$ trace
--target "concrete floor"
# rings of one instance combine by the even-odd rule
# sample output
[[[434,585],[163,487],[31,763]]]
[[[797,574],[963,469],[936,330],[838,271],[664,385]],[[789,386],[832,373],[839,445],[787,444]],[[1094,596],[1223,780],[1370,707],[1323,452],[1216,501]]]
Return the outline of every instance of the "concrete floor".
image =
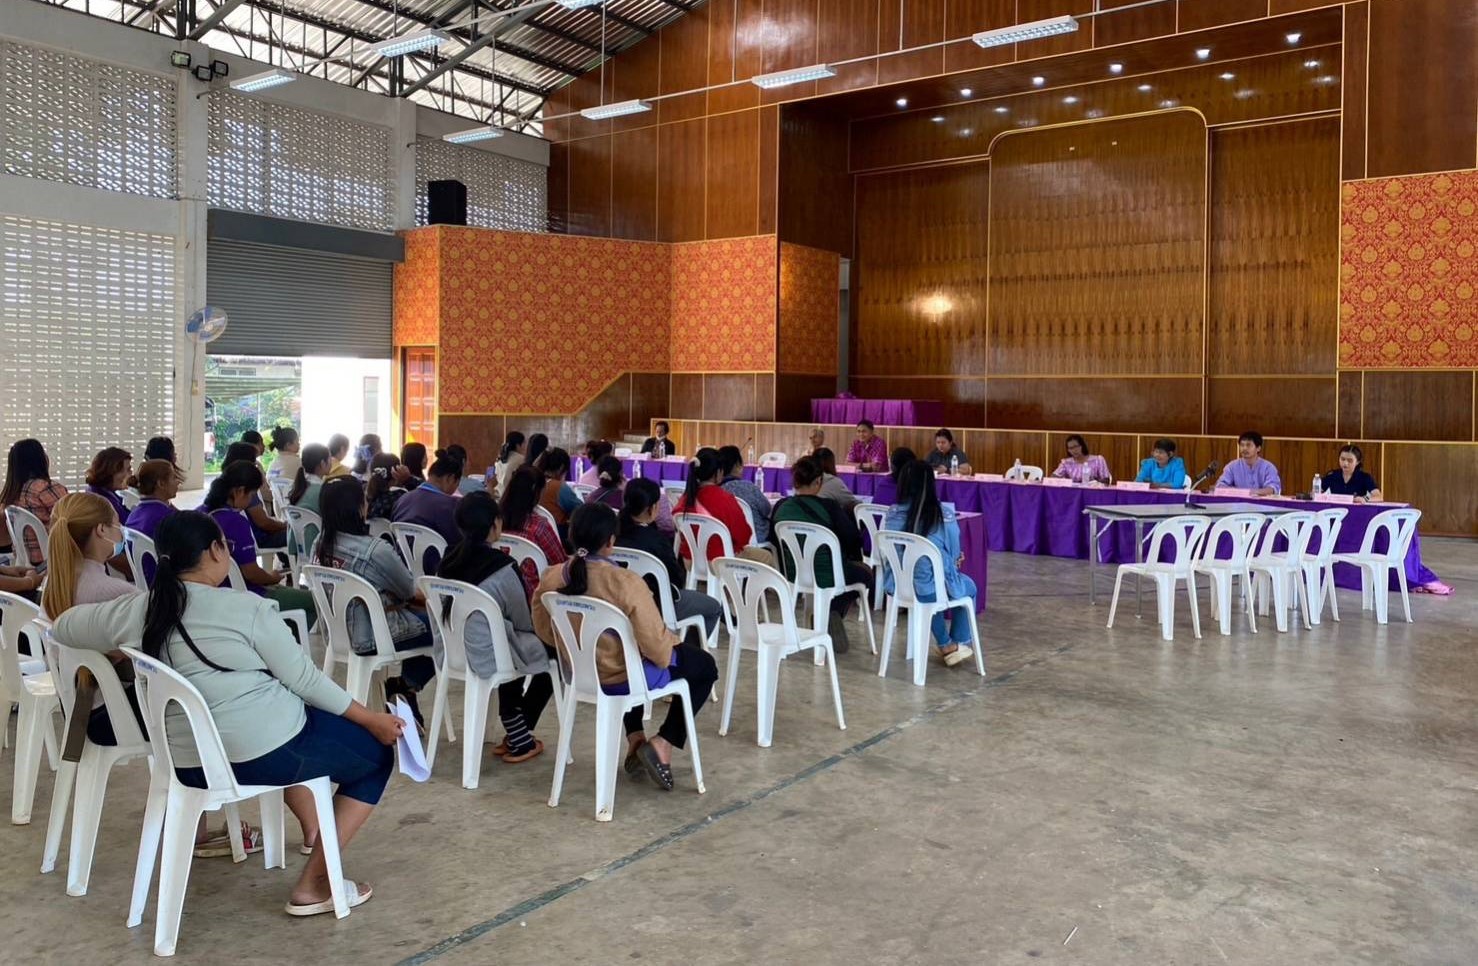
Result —
[[[1106,632],[1107,601],[1088,607],[1083,562],[1002,554],[991,558],[990,608],[983,622],[990,676],[932,665],[926,689],[913,688],[898,660],[885,681],[862,643],[840,659],[848,730],[836,729],[824,672],[798,660],[784,666],[774,748],[754,746],[752,676],[740,694],[732,734],[718,738],[716,705],[699,717],[708,794],[695,795],[686,759],[678,759],[674,793],[620,780],[613,823],[594,822],[591,716],[584,714],[561,808],[546,807],[553,754],[519,766],[486,763],[479,791],[460,789],[458,744],[424,786],[398,779],[348,855],[347,872],[376,886],[376,898],[345,919],[290,920],[279,911],[301,857],[289,855],[289,872],[219,859],[195,862],[177,956],[181,963],[748,963],[886,963],[1281,964],[1478,962],[1478,851],[1474,822],[1478,758],[1473,696],[1478,687],[1478,543],[1426,540],[1425,559],[1457,592],[1456,597],[1413,597],[1415,625],[1361,618],[1358,594],[1340,593],[1344,621],[1282,635],[1267,625],[1194,640],[1182,605],[1174,644],[1129,612]],[[0,901],[9,914],[3,962],[148,962],[153,919],[133,931],[123,926],[147,776],[137,763],[115,772],[89,896],[67,898],[63,873],[36,875],[52,781],[44,774],[31,827],[0,826]]]

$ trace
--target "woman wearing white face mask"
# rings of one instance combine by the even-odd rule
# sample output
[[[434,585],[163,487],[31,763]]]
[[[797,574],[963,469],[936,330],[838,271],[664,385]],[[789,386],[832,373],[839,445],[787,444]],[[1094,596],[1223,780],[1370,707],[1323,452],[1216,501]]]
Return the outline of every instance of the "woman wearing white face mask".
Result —
[[[45,613],[54,619],[74,605],[104,602],[137,591],[132,583],[107,574],[104,564],[123,552],[122,527],[112,504],[102,496],[88,492],[77,492],[64,497],[54,508],[48,540],[49,564],[47,583],[42,602]]]

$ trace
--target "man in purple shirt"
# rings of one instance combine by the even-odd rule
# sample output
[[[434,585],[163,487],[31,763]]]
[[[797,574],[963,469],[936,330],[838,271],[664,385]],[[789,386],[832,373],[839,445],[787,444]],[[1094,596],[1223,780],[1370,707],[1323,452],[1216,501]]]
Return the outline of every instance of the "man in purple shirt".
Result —
[[[872,472],[888,470],[888,455],[885,441],[875,434],[873,422],[864,419],[857,424],[856,438],[848,450],[846,462],[857,466],[861,472]]]
[[[446,539],[449,547],[460,541],[461,534],[454,520],[459,501],[454,495],[458,490],[462,473],[459,461],[449,457],[438,457],[428,470],[426,482],[403,496],[396,502],[391,517],[393,522],[415,524],[431,528]]]
[[[1254,496],[1271,496],[1281,493],[1281,482],[1276,466],[1261,457],[1264,441],[1258,432],[1248,431],[1239,436],[1239,458],[1227,465],[1217,483],[1217,488],[1226,487],[1250,490]]]

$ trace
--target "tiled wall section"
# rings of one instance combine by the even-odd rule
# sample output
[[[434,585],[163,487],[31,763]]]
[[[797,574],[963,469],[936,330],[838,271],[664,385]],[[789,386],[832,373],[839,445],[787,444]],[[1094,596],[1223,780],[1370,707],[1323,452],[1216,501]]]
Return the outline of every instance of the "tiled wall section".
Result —
[[[838,367],[839,286],[840,256],[835,252],[783,242],[780,246],[779,275],[778,367],[781,372],[799,374],[835,374]]]

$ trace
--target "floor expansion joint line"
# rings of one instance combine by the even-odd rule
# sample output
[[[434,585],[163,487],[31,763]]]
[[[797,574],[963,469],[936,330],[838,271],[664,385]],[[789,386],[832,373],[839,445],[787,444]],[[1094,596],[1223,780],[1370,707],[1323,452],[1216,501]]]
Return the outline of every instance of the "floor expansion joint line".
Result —
[[[694,820],[592,870],[509,907],[491,918],[475,924],[419,952],[399,961],[395,966],[422,966],[487,934],[500,927],[537,911],[564,897],[627,867],[730,816],[826,771],[917,725],[954,710],[985,691],[1008,684],[1025,671],[1044,663],[1050,658],[1073,650],[1077,644],[1067,644],[1026,662],[1017,668],[982,683],[886,728],[750,795],[730,802],[701,819]]]

